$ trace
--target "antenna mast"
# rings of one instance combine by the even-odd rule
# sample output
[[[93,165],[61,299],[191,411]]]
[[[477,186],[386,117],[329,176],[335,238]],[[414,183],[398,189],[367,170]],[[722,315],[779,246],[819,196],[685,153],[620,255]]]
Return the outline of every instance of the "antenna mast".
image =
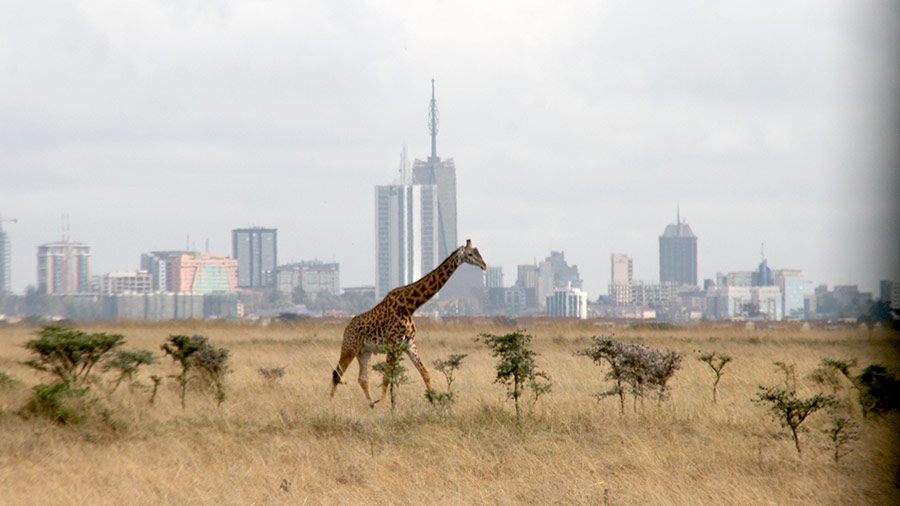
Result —
[[[411,184],[409,170],[409,166],[407,154],[407,146],[405,142],[402,144],[402,148],[400,158],[400,165],[399,169],[401,184],[407,185]]]
[[[431,80],[432,88],[432,97],[430,102],[428,119],[429,123],[429,131],[431,138],[431,159],[437,159],[436,148],[436,139],[439,128],[439,120],[438,109],[436,103],[434,87],[434,79]]]

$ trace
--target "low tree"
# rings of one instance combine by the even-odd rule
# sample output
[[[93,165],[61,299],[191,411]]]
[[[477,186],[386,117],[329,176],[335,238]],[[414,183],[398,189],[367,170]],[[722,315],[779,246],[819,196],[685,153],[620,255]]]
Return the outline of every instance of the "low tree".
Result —
[[[707,364],[712,370],[715,375],[713,386],[713,402],[717,403],[717,386],[721,378],[723,369],[726,364],[732,361],[732,357],[722,354],[716,355],[715,351],[710,353],[702,354],[697,359]]]
[[[468,355],[464,354],[452,354],[445,360],[439,359],[432,362],[436,370],[442,373],[445,378],[447,384],[447,388],[446,392],[438,392],[433,389],[426,390],[426,399],[432,404],[443,407],[447,406],[453,403],[455,399],[455,393],[451,390],[455,372],[461,367],[463,359]]]
[[[227,362],[229,354],[229,350],[225,348],[216,348],[206,342],[195,355],[196,364],[208,385],[213,388],[218,406],[225,400],[226,396],[224,384],[224,378],[229,369]]]
[[[537,401],[539,397],[551,391],[550,376],[538,370],[534,358],[537,354],[528,347],[533,337],[518,330],[504,335],[495,335],[484,333],[474,340],[477,342],[481,340],[491,349],[492,356],[499,358],[496,368],[496,376],[494,382],[507,386],[507,397],[514,400],[517,424],[520,420],[520,407],[519,400],[528,388],[533,392],[532,408]]]
[[[682,356],[673,350],[659,350],[638,344],[628,344],[602,336],[593,336],[591,346],[575,354],[590,357],[597,365],[607,364],[611,369],[604,378],[616,382],[609,391],[597,394],[599,398],[615,395],[620,399],[620,412],[624,414],[624,400],[626,393],[632,393],[635,407],[639,399],[642,404],[646,393],[655,392],[659,401],[665,400],[668,396],[668,382],[679,368]]]
[[[849,417],[837,415],[833,413],[830,420],[830,424],[822,431],[828,436],[833,448],[833,458],[835,463],[839,463],[839,459],[854,451],[846,446],[851,442],[859,439],[858,424]]]
[[[94,333],[90,334],[79,330],[58,326],[46,326],[38,333],[40,337],[26,342],[25,347],[37,357],[23,363],[28,366],[38,370],[51,373],[61,382],[68,386],[85,385],[94,366],[126,342],[124,336],[119,334]]]
[[[105,362],[103,367],[105,371],[114,370],[118,371],[118,375],[113,382],[113,387],[110,393],[114,392],[125,379],[128,379],[132,391],[135,384],[135,376],[140,366],[155,363],[155,358],[151,352],[147,350],[119,350],[115,357]]]
[[[858,365],[855,358],[848,360],[838,360],[827,358],[821,358],[821,365],[809,375],[815,381],[821,385],[829,385],[835,394],[840,388],[840,376],[844,377],[851,387],[857,391],[858,400],[863,416],[867,417],[870,413],[882,413],[900,408],[900,379],[890,373],[885,366],[878,364],[868,365],[858,376],[850,370]]]
[[[784,427],[788,428],[791,432],[798,454],[802,454],[798,435],[804,422],[810,415],[819,410],[834,405],[835,401],[834,397],[823,395],[818,393],[808,398],[801,398],[797,397],[795,390],[785,389],[778,386],[767,388],[759,385],[760,392],[757,393],[757,397],[754,402],[768,407],[770,415]]]
[[[91,373],[95,365],[103,360],[112,352],[126,342],[124,336],[117,334],[89,333],[61,326],[45,326],[37,333],[40,337],[27,342],[25,347],[37,357],[23,363],[35,369],[49,373],[57,380],[51,384],[39,384],[34,387],[34,395],[22,410],[24,416],[33,415],[44,416],[56,422],[66,424],[78,423],[86,417],[95,402],[87,396],[91,387],[85,386],[92,378]]]
[[[884,365],[874,364],[865,368],[857,378],[857,384],[860,392],[859,399],[865,413],[871,412],[882,414],[900,408],[900,379],[890,373]]]
[[[778,372],[779,370],[785,377],[784,382],[785,388],[795,392],[797,387],[796,378],[796,369],[794,364],[788,363],[781,361],[775,361],[773,364]]]
[[[373,367],[374,370],[382,374],[383,381],[383,385],[388,385],[392,414],[395,408],[395,394],[401,384],[408,382],[408,378],[405,374],[406,370],[402,363],[402,357],[409,349],[409,343],[403,341],[390,344],[385,344],[379,351],[386,354],[386,361],[377,363]]]
[[[170,376],[178,381],[181,391],[181,405],[184,410],[186,403],[185,399],[187,385],[192,378],[191,373],[194,366],[195,366],[194,355],[201,350],[208,340],[205,336],[199,335],[188,336],[186,335],[170,335],[167,344],[163,344],[161,348],[165,354],[171,356],[173,361],[180,365],[181,371],[179,374]]]

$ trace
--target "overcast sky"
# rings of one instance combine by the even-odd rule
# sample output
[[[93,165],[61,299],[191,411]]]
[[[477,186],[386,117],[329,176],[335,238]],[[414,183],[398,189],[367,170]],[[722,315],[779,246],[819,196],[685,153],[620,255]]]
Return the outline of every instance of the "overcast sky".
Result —
[[[898,187],[898,11],[889,1],[821,0],[768,2],[512,1],[311,2],[299,1],[3,1],[0,5],[0,210],[12,242],[12,289],[19,293],[36,282],[36,247],[62,238],[61,214],[70,215],[70,239],[92,245],[94,274],[138,268],[141,252],[189,247],[231,255],[231,229],[254,225],[279,228],[279,263],[316,259],[340,262],[342,286],[374,284],[374,186],[395,180],[403,142],[411,158],[426,158],[431,147],[426,125],[431,78],[435,78],[440,120],[438,155],[456,159],[459,239],[471,238],[489,264],[502,266],[507,286],[515,282],[516,266],[562,250],[570,264],[577,264],[591,299],[607,292],[611,251],[631,255],[636,279],[658,280],[658,237],[679,211],[699,238],[699,276],[756,268],[762,242],[771,268],[798,268],[815,283],[854,284],[876,292],[878,279],[900,279]]]

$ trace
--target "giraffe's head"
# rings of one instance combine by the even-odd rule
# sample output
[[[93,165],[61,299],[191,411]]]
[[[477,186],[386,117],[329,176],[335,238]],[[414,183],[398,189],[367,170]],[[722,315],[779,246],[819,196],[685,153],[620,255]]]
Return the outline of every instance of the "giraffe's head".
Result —
[[[458,250],[461,257],[462,262],[470,264],[480,268],[486,271],[486,265],[477,248],[473,248],[471,244],[471,240],[467,240],[466,245],[462,247]]]

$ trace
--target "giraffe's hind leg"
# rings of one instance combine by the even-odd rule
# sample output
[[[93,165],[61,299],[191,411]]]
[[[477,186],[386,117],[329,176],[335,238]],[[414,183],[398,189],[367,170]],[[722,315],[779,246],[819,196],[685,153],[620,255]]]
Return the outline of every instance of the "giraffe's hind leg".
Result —
[[[407,350],[407,354],[413,364],[419,372],[426,386],[426,390],[432,390],[430,374],[423,364],[418,355],[416,346],[414,340],[410,339],[409,344],[409,349]]]
[[[368,379],[369,360],[371,357],[371,352],[367,351],[362,351],[357,357],[359,365],[359,374],[358,381],[365,395],[366,399],[369,403],[370,407],[374,408],[375,404],[381,400],[372,402],[368,387],[369,386]]]
[[[337,386],[341,383],[341,379],[348,366],[356,356],[354,352],[348,348],[342,348],[341,355],[338,364],[332,374],[332,386],[330,396],[333,399]]]

